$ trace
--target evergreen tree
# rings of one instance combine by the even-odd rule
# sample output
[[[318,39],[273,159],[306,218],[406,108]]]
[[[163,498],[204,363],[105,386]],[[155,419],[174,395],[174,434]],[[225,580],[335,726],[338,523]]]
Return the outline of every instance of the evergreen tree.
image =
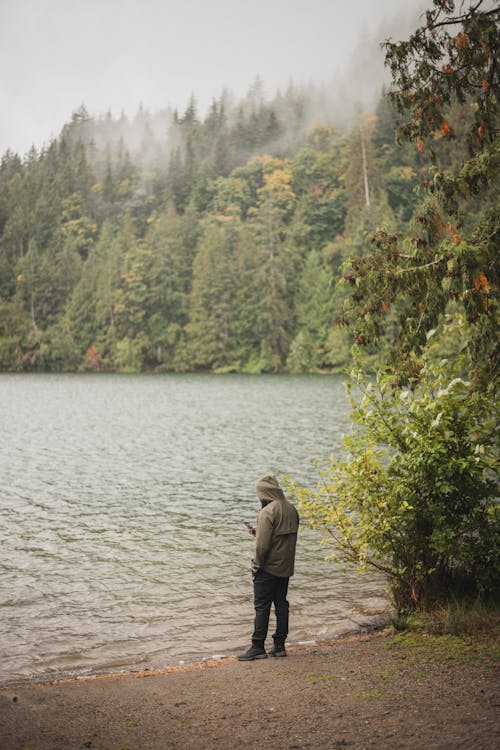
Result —
[[[372,116],[363,116],[360,120],[351,137],[349,162],[345,176],[345,185],[347,196],[346,206],[347,210],[345,229],[346,235],[350,237],[358,237],[362,247],[364,234],[373,230],[384,223],[392,225],[394,221],[392,213],[388,203],[387,195],[373,144],[373,135],[376,125],[376,119]]]
[[[175,350],[187,321],[191,268],[191,258],[184,244],[181,229],[181,220],[171,203],[164,213],[153,222],[146,238],[147,247],[152,256],[146,277],[147,293],[145,304],[148,338],[150,342],[150,349],[147,353],[148,364],[165,369],[174,369]]]
[[[326,265],[319,251],[312,251],[307,257],[302,273],[299,280],[297,293],[294,302],[294,307],[297,324],[297,332],[291,345],[287,361],[287,368],[293,372],[307,372],[316,371],[328,364],[328,357],[327,348],[330,329],[335,324],[333,291],[334,281],[331,271]]]
[[[373,250],[367,257],[355,261],[345,279],[357,288],[351,297],[351,315],[355,319],[360,343],[376,340],[385,327],[385,317],[395,303],[400,311],[398,332],[392,354],[400,366],[402,379],[414,374],[411,354],[425,347],[428,333],[435,328],[451,300],[459,300],[463,305],[470,328],[468,341],[472,376],[490,386],[498,372],[497,303],[493,291],[498,285],[498,155],[498,84],[499,10],[484,10],[482,1],[455,17],[454,5],[442,0],[435,0],[434,8],[426,13],[426,22],[405,42],[387,45],[387,60],[394,75],[394,86],[390,94],[400,112],[407,119],[398,128],[399,138],[413,141],[419,153],[428,152],[435,164],[433,178],[422,185],[427,193],[415,219],[415,229],[411,237],[406,238],[388,231],[380,231],[374,239]],[[461,158],[454,157],[449,165],[439,166],[437,150],[454,135],[448,117],[449,109],[457,102],[470,108],[467,138],[462,144]]]
[[[276,372],[283,366],[288,351],[291,316],[292,295],[290,284],[294,268],[294,259],[290,251],[291,246],[286,245],[287,230],[297,200],[292,188],[291,164],[269,157],[263,157],[261,161],[263,178],[263,184],[257,191],[258,206],[250,211],[252,231],[254,235],[258,260],[257,279],[260,287],[261,297],[258,326],[262,354],[267,364],[266,369]]]
[[[345,155],[344,138],[335,129],[324,126],[316,126],[309,134],[305,145],[295,155],[293,161],[293,188],[299,199],[294,219],[294,233],[297,243],[308,248],[320,249],[344,232],[346,192],[340,180],[344,170]]]
[[[348,306],[357,317],[357,343],[382,336],[382,347],[369,349],[372,364],[389,350],[389,340],[411,327],[419,338],[440,318],[435,313],[458,295],[477,331],[493,319],[495,270],[492,252],[496,237],[494,183],[478,200],[481,185],[494,174],[496,155],[492,137],[496,103],[495,37],[478,6],[467,29],[448,39],[450,61],[434,61],[432,43],[428,48],[429,81],[412,92],[413,125],[402,122],[402,133],[419,121],[426,133],[416,136],[416,145],[394,143],[395,110],[382,98],[374,115],[362,117],[349,133],[332,128],[325,89],[290,87],[269,100],[259,79],[240,103],[224,92],[202,120],[193,97],[182,115],[168,110],[152,115],[141,107],[132,121],[123,115],[91,118],[82,104],[58,137],[39,152],[33,148],[23,160],[7,151],[0,163],[0,286],[2,367],[14,369],[151,369],[230,368],[254,372],[339,367],[345,364],[348,329],[334,326],[347,291],[331,285],[346,257],[353,261],[345,271],[347,283],[356,285]],[[448,216],[435,206],[454,203],[456,192],[449,176],[460,173],[471,192],[458,200],[461,217]],[[374,263],[369,236],[382,223],[387,228],[380,247],[398,247]],[[410,231],[408,223],[422,199],[415,186],[423,182],[433,199]],[[437,261],[442,285],[435,285],[433,249],[439,246],[439,231],[448,257]],[[460,79],[461,59],[477,87],[460,98],[452,94],[469,85]],[[471,346],[477,361],[494,360],[482,347],[486,339],[480,335]],[[389,233],[399,230],[413,237],[414,252]],[[313,104],[325,119],[307,131]],[[437,172],[433,179],[428,158],[431,144]],[[442,101],[424,99],[434,86]],[[430,44],[425,35],[414,40],[414,46]],[[463,154],[472,147],[473,160],[465,164]],[[431,135],[422,114],[436,125]],[[420,298],[429,277],[428,299]],[[473,69],[476,52],[481,73]],[[413,274],[413,284],[402,283]]]
[[[210,221],[199,243],[193,267],[193,284],[190,299],[189,322],[186,328],[191,363],[195,368],[210,369],[220,369],[230,365],[232,356],[232,297],[234,293],[234,254],[238,233],[237,226],[234,221],[227,223]]]

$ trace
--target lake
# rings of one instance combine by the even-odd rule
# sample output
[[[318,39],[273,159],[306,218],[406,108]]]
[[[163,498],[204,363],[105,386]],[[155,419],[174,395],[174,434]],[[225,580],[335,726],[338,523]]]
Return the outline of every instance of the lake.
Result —
[[[253,617],[250,565],[253,542],[242,522],[254,520],[260,506],[254,494],[254,480],[268,471],[313,485],[317,478],[311,461],[340,453],[343,434],[349,429],[347,401],[340,376],[150,375],[4,375],[0,375],[0,411],[2,415],[0,513],[0,684],[137,668],[156,668],[190,660],[234,653],[249,646]],[[319,535],[301,528],[297,550],[296,573],[290,584],[290,644],[331,638],[369,623],[371,615],[386,608],[382,581],[325,563]]]

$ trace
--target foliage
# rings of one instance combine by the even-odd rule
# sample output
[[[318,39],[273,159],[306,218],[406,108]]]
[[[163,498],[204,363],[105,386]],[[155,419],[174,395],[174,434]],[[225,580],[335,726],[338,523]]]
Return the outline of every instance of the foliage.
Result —
[[[328,347],[330,330],[337,328],[334,324],[336,319],[333,301],[331,274],[326,264],[318,252],[312,251],[306,259],[298,284],[294,306],[296,311],[299,331],[292,342],[287,360],[287,368],[292,372],[314,372],[330,365]]]
[[[34,148],[23,158],[7,151],[0,162],[0,368],[15,370],[135,369],[169,371],[196,370],[262,372],[337,370],[349,365],[350,327],[337,327],[347,291],[337,285],[342,262],[363,263],[370,250],[369,234],[381,224],[387,233],[408,232],[408,222],[422,200],[413,187],[428,177],[428,152],[395,144],[393,132],[396,114],[387,97],[382,97],[374,113],[361,114],[349,130],[339,131],[333,118],[347,120],[342,110],[317,122],[313,111],[329,112],[317,90],[292,88],[268,101],[258,78],[246,97],[236,102],[225,92],[202,118],[192,97],[184,113],[168,111],[152,115],[141,108],[134,118],[91,117],[82,106],[56,139],[38,153]],[[465,234],[454,219],[450,241],[455,251],[441,297],[431,294],[433,305],[459,293],[456,288],[467,271],[473,305],[493,307],[493,273],[484,265],[472,270],[468,245],[454,242]],[[441,136],[435,154],[447,164],[457,166],[465,129],[474,115],[467,101],[452,112],[449,120],[457,137]],[[405,302],[406,290],[401,286],[399,299],[383,301],[381,320],[371,315],[382,336],[382,353],[370,348],[371,365],[387,352]],[[483,251],[494,242],[480,212],[486,205],[468,205],[468,227],[481,233]],[[478,358],[488,359],[487,337],[476,337]],[[368,279],[352,273],[360,301]],[[101,359],[89,365],[87,353],[95,348]]]
[[[449,635],[453,636],[466,635],[473,637],[484,636],[490,636],[497,641],[498,627],[500,620],[499,602],[482,598],[478,599],[460,600],[452,599],[448,602],[433,608],[426,612],[408,612],[396,614],[392,621],[395,630],[427,635]],[[498,658],[498,643],[496,649]]]
[[[386,180],[381,170],[391,171],[391,188],[396,209],[407,159],[387,137],[387,123],[393,116],[381,105],[382,117],[366,116],[366,172],[373,195],[373,211],[364,208],[359,129],[352,136],[325,122],[311,127],[308,112],[318,92],[293,89],[266,102],[261,82],[257,80],[246,98],[234,104],[226,94],[214,102],[203,121],[192,98],[184,114],[175,112],[153,117],[141,108],[134,119],[91,118],[84,108],[77,110],[58,138],[38,154],[34,149],[23,159],[7,151],[0,164],[0,367],[15,370],[144,369],[169,370],[310,371],[342,368],[349,362],[349,332],[336,327],[344,293],[336,288],[340,264],[353,249],[358,256],[366,251],[366,227],[374,228],[378,216],[390,214]],[[88,352],[98,352],[100,359],[88,358]],[[168,131],[167,143],[157,135]]]
[[[378,375],[376,382],[368,380],[358,371],[353,374],[355,389],[351,388],[354,428],[353,434],[344,439],[347,459],[333,458],[329,467],[321,471],[319,484],[315,490],[293,487],[302,509],[302,515],[309,524],[326,534],[326,543],[333,547],[331,558],[381,571],[387,576],[398,610],[425,607],[451,593],[483,594],[495,592],[500,582],[500,519],[495,472],[498,467],[495,421],[482,396],[458,376],[450,381],[451,365],[445,360],[438,365],[423,364],[419,382],[406,389],[396,389],[392,373]]]
[[[419,153],[427,152],[433,163],[432,170],[423,182],[425,197],[414,219],[412,237],[385,229],[374,234],[372,251],[364,257],[356,259],[346,268],[345,281],[354,287],[348,303],[348,317],[355,321],[357,343],[364,344],[377,340],[385,329],[387,316],[395,307],[399,318],[393,350],[403,381],[408,375],[408,353],[425,347],[427,331],[435,327],[451,299],[460,301],[470,324],[471,375],[484,385],[496,377],[498,372],[498,348],[496,330],[498,303],[496,292],[498,285],[499,208],[498,74],[499,25],[500,9],[484,10],[482,2],[476,2],[466,11],[455,15],[455,3],[448,0],[434,0],[434,8],[426,13],[426,22],[406,42],[386,43],[386,60],[391,69],[394,85],[389,95],[403,118],[398,129],[399,140],[412,139]]]
[[[394,84],[373,113],[363,113],[342,133],[328,117],[316,124],[312,104],[323,105],[317,92],[292,88],[267,102],[259,78],[239,103],[224,92],[202,119],[192,97],[184,114],[169,111],[152,116],[141,108],[131,122],[124,116],[92,119],[82,107],[49,145],[22,158],[8,151],[0,161],[0,370],[106,371],[321,372],[348,368],[353,330],[367,372],[386,362],[376,384],[355,375],[364,400],[353,401],[355,432],[346,442],[349,460],[334,459],[315,493],[295,488],[311,525],[327,531],[341,559],[386,572],[399,608],[424,606],[453,592],[487,593],[498,579],[497,507],[493,501],[495,393],[498,374],[498,282],[499,208],[498,82],[499,10],[480,0],[457,12],[453,0],[434,0],[423,24],[407,41],[384,45]]]
[[[414,140],[414,157],[408,158],[408,145],[404,146],[407,164],[394,162],[386,132],[392,112],[381,106],[380,125],[372,140],[380,147],[389,204],[403,217],[411,204],[407,197],[398,205],[390,190],[420,177],[424,194],[409,225],[396,232],[388,221],[372,236],[371,247],[352,229],[340,243],[341,253],[349,252],[343,279],[350,292],[342,322],[352,321],[356,330],[355,342],[386,363],[373,382],[357,367],[350,387],[354,433],[345,439],[346,458],[333,457],[329,467],[321,471],[317,489],[293,487],[307,522],[324,533],[326,542],[333,547],[332,558],[381,571],[388,579],[398,613],[443,605],[451,598],[484,596],[496,593],[500,582],[500,525],[497,478],[498,460],[496,389],[498,374],[497,301],[499,225],[498,182],[498,10],[484,10],[481,0],[457,16],[453,0],[435,0],[423,25],[406,42],[386,43],[386,60],[393,74],[393,88],[388,94],[403,120],[396,129],[399,141]],[[366,126],[362,132],[362,160],[351,158],[348,177],[358,171],[365,172],[365,229],[370,223],[369,169],[371,145]]]

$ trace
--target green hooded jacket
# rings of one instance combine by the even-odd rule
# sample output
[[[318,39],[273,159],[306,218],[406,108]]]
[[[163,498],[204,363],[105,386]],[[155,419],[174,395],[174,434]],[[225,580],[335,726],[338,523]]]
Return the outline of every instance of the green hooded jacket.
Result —
[[[256,482],[255,488],[258,499],[265,503],[258,515],[256,530],[255,556],[252,562],[252,570],[254,574],[260,569],[279,577],[289,577],[293,575],[296,544],[299,522],[299,515],[296,509],[286,498],[275,476],[271,475],[266,475]]]

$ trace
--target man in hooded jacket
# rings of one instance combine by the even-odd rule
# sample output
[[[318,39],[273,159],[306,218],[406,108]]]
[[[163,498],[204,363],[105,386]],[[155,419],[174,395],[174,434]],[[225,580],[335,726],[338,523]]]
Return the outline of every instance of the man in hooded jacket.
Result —
[[[256,482],[255,489],[262,506],[258,516],[255,532],[255,554],[252,564],[254,595],[255,621],[251,647],[243,654],[237,657],[241,661],[249,661],[268,657],[264,646],[267,635],[271,607],[274,603],[276,619],[276,630],[273,636],[274,645],[269,652],[269,656],[278,657],[286,656],[285,641],[288,634],[289,614],[289,605],[287,598],[289,579],[293,574],[299,519],[298,511],[286,498],[275,476],[267,474]]]

